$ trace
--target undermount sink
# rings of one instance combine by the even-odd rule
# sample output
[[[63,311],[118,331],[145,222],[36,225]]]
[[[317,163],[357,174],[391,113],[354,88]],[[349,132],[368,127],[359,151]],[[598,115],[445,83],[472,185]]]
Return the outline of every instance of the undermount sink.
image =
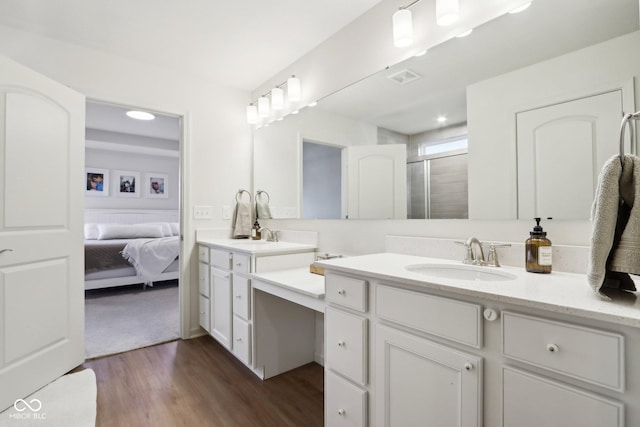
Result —
[[[517,279],[515,275],[505,271],[501,271],[487,267],[464,265],[438,264],[419,264],[406,266],[406,270],[428,276],[458,280],[481,281],[507,281]]]

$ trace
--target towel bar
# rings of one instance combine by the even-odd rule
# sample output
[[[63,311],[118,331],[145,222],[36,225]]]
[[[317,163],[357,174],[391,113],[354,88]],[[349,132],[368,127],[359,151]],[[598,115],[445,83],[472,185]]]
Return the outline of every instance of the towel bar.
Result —
[[[621,124],[620,133],[620,157],[621,165],[624,166],[624,141],[626,126],[628,125],[630,133],[630,150],[631,154],[635,154],[634,135],[634,127],[630,120],[640,120],[640,111],[637,112],[624,114]]]

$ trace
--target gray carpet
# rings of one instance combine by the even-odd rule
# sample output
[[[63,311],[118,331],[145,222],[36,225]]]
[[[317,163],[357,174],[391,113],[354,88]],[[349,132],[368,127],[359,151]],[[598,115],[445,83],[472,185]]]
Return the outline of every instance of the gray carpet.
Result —
[[[142,285],[87,291],[85,297],[85,358],[89,359],[131,350],[176,339],[179,337],[179,309],[177,280],[158,283],[143,290]]]

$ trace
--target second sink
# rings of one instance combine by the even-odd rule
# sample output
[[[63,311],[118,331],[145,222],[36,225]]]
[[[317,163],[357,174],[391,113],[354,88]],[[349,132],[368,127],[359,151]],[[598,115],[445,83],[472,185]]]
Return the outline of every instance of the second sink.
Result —
[[[482,281],[507,281],[516,279],[517,276],[508,272],[491,269],[485,267],[462,265],[440,264],[418,264],[405,267],[407,270],[428,276],[459,280]]]

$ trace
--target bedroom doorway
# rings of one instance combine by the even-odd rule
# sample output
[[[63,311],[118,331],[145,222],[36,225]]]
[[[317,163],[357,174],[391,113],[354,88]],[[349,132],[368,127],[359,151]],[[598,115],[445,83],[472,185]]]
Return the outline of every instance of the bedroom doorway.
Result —
[[[180,338],[180,270],[179,265],[181,218],[181,162],[182,122],[181,117],[93,100],[87,100],[86,106],[85,185],[85,357],[90,359],[131,350]]]

